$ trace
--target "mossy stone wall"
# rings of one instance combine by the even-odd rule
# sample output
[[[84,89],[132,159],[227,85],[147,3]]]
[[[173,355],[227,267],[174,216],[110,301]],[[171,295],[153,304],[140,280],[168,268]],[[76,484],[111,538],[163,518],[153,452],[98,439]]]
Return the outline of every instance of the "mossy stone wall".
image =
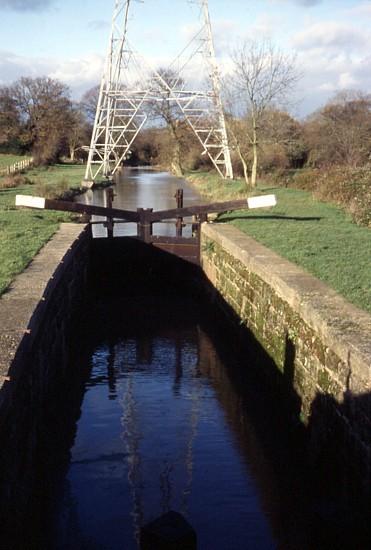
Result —
[[[319,456],[327,447],[342,456],[342,467],[346,469],[345,478],[349,479],[360,478],[355,486],[360,487],[366,496],[370,496],[371,476],[371,316],[348,303],[324,284],[258,243],[231,225],[208,224],[203,227],[201,248],[202,268],[220,297],[231,309],[241,325],[246,327],[255,337],[274,362],[283,379],[290,383],[301,404],[300,418],[308,427],[313,445],[311,451]]]
[[[30,504],[30,499],[35,487],[45,482],[39,479],[39,460],[40,447],[52,450],[56,440],[62,438],[64,419],[62,405],[69,404],[69,396],[64,393],[65,380],[71,376],[69,358],[74,334],[85,298],[87,289],[91,241],[89,228],[74,224],[63,224],[55,236],[48,242],[23,273],[17,277],[0,301],[0,518],[4,547],[9,547],[4,541],[8,535],[13,542],[20,525],[24,524]],[[43,460],[51,460],[51,452],[46,454]]]

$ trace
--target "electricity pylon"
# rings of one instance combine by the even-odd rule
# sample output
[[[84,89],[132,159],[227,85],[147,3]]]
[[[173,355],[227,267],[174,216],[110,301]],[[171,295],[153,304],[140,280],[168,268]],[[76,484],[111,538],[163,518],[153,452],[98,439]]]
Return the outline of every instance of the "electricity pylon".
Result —
[[[116,0],[113,17],[108,53],[101,85],[85,178],[86,182],[93,182],[101,178],[112,178],[129,154],[135,139],[147,121],[150,103],[164,101],[168,102],[189,124],[201,145],[203,154],[208,156],[219,173],[224,178],[233,178],[233,171],[221,96],[220,76],[216,59],[210,18],[207,0],[193,0],[200,7],[201,29],[169,67],[172,77],[169,82],[162,71],[155,70],[132,46],[128,37],[130,0]],[[187,79],[184,75],[191,72],[200,72],[201,64],[206,73],[205,78],[197,90],[192,84],[186,85]]]

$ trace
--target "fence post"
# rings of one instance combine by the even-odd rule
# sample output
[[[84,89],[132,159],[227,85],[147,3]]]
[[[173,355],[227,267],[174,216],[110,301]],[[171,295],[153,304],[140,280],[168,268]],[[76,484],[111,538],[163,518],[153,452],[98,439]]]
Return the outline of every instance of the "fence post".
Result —
[[[107,234],[108,238],[113,238],[114,223],[112,217],[107,217],[107,221],[106,221],[105,225],[107,229]],[[107,189],[106,190],[106,199],[107,207],[111,209],[113,204],[114,196],[114,192],[112,188],[111,187]]]
[[[152,239],[151,239],[153,232],[153,224],[148,220],[147,213],[153,212],[152,208],[149,209],[137,208],[137,211],[139,215],[139,222],[137,225],[137,236],[146,243],[150,243]]]
[[[183,202],[184,194],[183,189],[177,189],[175,196],[176,201],[177,205],[177,208],[183,208]],[[182,237],[183,229],[183,218],[181,217],[177,217],[176,222],[176,236],[178,237]]]
[[[33,165],[33,157],[29,159],[25,159],[21,161],[18,161],[13,164],[8,166],[2,170],[0,170],[0,174],[2,174],[10,176],[27,169],[28,168],[32,165]]]

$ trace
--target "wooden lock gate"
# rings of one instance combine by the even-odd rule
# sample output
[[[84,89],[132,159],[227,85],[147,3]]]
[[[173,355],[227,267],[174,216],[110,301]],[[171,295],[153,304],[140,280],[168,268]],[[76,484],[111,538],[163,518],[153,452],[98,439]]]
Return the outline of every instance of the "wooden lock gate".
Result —
[[[275,195],[267,195],[236,200],[183,207],[183,189],[178,189],[175,196],[176,202],[176,208],[167,210],[155,211],[151,208],[139,208],[135,211],[114,208],[112,205],[114,196],[113,188],[106,189],[107,197],[107,207],[93,205],[21,195],[16,195],[16,206],[71,212],[89,216],[95,215],[105,217],[107,221],[88,222],[92,224],[104,224],[107,229],[107,238],[113,238],[113,230],[115,223],[129,222],[137,224],[137,232],[134,236],[146,243],[178,256],[195,264],[200,264],[200,246],[201,224],[208,221],[208,215],[212,213],[219,213],[236,210],[275,206],[276,200]],[[162,236],[153,234],[153,224],[168,221],[173,219],[175,227],[175,236]],[[192,237],[183,237],[183,229],[188,225],[192,225]],[[191,222],[186,222],[185,218],[193,217]]]

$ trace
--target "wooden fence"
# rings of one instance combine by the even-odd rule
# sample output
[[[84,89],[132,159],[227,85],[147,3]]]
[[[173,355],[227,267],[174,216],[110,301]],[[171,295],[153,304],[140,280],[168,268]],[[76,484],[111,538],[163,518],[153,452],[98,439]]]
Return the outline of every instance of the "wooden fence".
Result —
[[[14,175],[23,171],[29,168],[33,165],[33,158],[30,158],[17,162],[12,165],[8,166],[5,168],[0,170],[0,176],[13,175]]]

